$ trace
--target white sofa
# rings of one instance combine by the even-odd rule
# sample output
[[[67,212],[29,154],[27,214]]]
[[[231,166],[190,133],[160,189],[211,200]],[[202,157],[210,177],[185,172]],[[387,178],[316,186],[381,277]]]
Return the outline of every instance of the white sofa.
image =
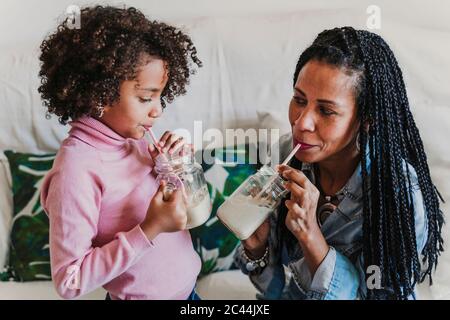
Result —
[[[197,284],[196,290],[198,294],[202,299],[215,300],[250,300],[255,299],[256,294],[256,290],[246,276],[236,269],[231,271],[222,271],[211,274],[200,279]],[[2,282],[0,285],[0,300],[57,300],[61,299],[54,288],[52,281],[38,281],[36,282],[26,282],[22,283],[14,282]],[[83,300],[104,300],[106,296],[106,292],[103,288],[99,288],[91,292],[76,299]]]
[[[289,129],[287,121],[287,107],[291,95],[292,75],[298,55],[314,38],[319,31],[336,26],[351,25],[357,28],[366,28],[367,6],[356,0],[329,3],[325,1],[305,2],[285,0],[277,1],[259,0],[214,2],[199,0],[188,3],[182,0],[162,1],[135,0],[129,2],[150,16],[173,23],[187,31],[192,36],[204,65],[193,78],[187,95],[177,100],[167,108],[163,119],[156,125],[156,131],[183,128],[193,132],[195,120],[202,120],[202,129],[215,128],[223,131],[227,128],[280,128],[282,132]],[[446,53],[450,51],[448,13],[450,4],[428,0],[425,6],[418,2],[399,2],[377,1],[381,11],[381,29],[377,30],[391,45],[403,69],[413,112],[425,144],[433,179],[444,197],[450,200],[450,149],[447,141],[450,125],[450,59]],[[55,118],[47,120],[37,91],[39,63],[37,58],[39,45],[44,36],[54,29],[57,17],[65,12],[65,4],[55,0],[45,0],[25,5],[17,2],[1,1],[0,7],[0,151],[11,149],[26,152],[54,152],[68,129],[58,124]],[[256,291],[246,277],[238,271],[215,272],[198,282],[198,292],[204,299],[253,299]],[[0,174],[0,266],[7,255],[9,230],[12,212],[12,201],[5,160],[2,152]],[[30,282],[26,283],[0,282],[0,299],[54,299],[58,298],[51,282]],[[442,256],[431,288],[424,284],[420,286],[420,297],[428,299],[450,299],[450,274],[446,273],[450,265],[450,254],[447,250]],[[88,299],[104,299],[105,293],[102,288],[82,297]],[[445,225],[444,240],[449,241],[449,225]],[[444,212],[449,212],[449,203],[443,205]],[[93,1],[77,1],[78,5]]]

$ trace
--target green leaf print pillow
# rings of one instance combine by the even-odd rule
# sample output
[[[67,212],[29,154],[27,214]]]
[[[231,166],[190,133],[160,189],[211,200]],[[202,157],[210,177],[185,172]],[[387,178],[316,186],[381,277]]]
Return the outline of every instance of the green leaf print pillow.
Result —
[[[4,152],[8,159],[12,180],[13,204],[13,215],[10,238],[9,255],[7,259],[6,265],[0,274],[0,280],[5,281],[39,281],[51,279],[49,248],[49,225],[48,218],[40,204],[40,190],[44,175],[51,169],[55,155],[53,154],[41,155],[18,153],[11,151]]]
[[[219,148],[211,150],[203,150],[201,163],[205,174],[212,203],[212,212],[208,221],[204,224],[196,228],[190,230],[194,246],[201,258],[202,262],[201,276],[217,271],[229,270],[235,268],[233,264],[233,255],[239,243],[238,239],[220,222],[216,216],[217,209],[247,177],[256,172],[258,167],[256,147],[248,144],[230,148]],[[214,161],[211,163],[210,154]],[[199,161],[199,155],[197,155],[197,161]]]

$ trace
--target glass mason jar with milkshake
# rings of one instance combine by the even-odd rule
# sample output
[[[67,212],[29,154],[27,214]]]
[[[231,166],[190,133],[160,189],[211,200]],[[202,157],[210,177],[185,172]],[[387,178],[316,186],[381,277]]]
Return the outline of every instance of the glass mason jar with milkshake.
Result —
[[[189,229],[199,226],[207,221],[211,212],[211,203],[206,181],[202,167],[195,161],[194,154],[190,146],[184,144],[183,149],[176,153],[170,154],[161,152],[155,159],[155,170],[157,174],[157,180],[159,184],[162,179],[167,182],[163,191],[166,198],[171,191],[178,190],[182,190],[185,199],[187,204],[187,224],[186,228]],[[158,144],[152,132],[149,131],[156,145]]]
[[[284,180],[274,169],[267,165],[264,165],[253,175],[247,178],[226,200],[217,210],[217,216],[220,221],[241,240],[247,240],[256,230],[279,205],[282,199],[288,194],[288,190],[284,186]],[[300,147],[299,143],[284,161],[283,164],[287,164]]]

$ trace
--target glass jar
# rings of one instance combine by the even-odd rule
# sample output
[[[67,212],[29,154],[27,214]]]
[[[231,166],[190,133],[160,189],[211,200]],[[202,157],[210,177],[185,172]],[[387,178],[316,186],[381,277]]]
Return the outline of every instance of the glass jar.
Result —
[[[244,240],[251,236],[256,230],[279,205],[282,198],[286,196],[289,191],[283,186],[284,181],[278,173],[269,166],[265,165],[258,170],[255,174],[247,178],[218,209],[217,214],[218,219],[241,240]]]
[[[180,153],[171,155],[167,153],[159,154],[155,160],[155,170],[157,174],[157,183],[164,179],[167,183],[164,190],[164,198],[166,199],[172,191],[180,189],[187,201],[187,213],[188,217],[187,226],[187,230],[196,227],[206,222],[210,215],[211,211],[211,203],[206,181],[202,168],[199,164],[195,162],[194,154],[189,146],[185,146]]]

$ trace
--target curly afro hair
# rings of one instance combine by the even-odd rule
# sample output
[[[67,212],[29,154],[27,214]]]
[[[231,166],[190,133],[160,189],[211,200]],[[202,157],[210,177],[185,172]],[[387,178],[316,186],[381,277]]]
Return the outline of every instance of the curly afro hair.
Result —
[[[161,95],[161,103],[163,108],[177,96],[185,94],[190,75],[196,72],[194,64],[198,67],[202,66],[190,37],[174,27],[161,22],[148,20],[140,11],[132,7],[124,9],[107,6],[84,7],[81,11],[81,29],[70,28],[65,21],[58,26],[57,31],[46,38],[41,45],[41,68],[39,73],[41,84],[38,90],[48,111],[47,115],[54,114],[58,116],[60,123],[65,124],[70,120],[75,120],[84,115],[99,116],[99,106],[110,105],[119,99],[119,86],[125,80],[132,80],[136,78],[138,68],[146,63],[148,57],[155,57],[165,61],[168,74],[168,82]]]

